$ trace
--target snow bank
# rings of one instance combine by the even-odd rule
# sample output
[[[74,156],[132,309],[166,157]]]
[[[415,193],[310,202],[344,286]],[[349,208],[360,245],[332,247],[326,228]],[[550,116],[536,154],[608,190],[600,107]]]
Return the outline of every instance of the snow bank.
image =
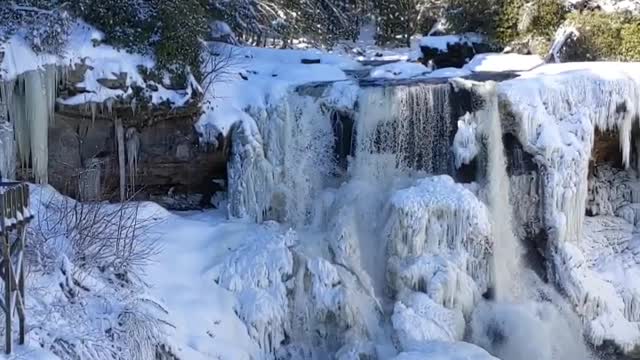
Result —
[[[524,55],[512,53],[505,54],[501,53],[487,53],[475,55],[469,63],[465,65],[463,69],[472,72],[495,72],[518,71],[527,71],[542,65],[544,64],[544,60],[539,55]]]

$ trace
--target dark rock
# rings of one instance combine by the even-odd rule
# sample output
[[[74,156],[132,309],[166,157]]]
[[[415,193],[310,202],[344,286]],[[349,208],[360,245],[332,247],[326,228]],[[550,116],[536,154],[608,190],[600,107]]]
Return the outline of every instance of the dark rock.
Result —
[[[303,64],[319,64],[321,63],[321,59],[302,59],[301,62]]]
[[[499,49],[489,44],[483,43],[478,43],[460,42],[456,43],[448,44],[446,52],[440,49],[427,46],[421,46],[421,50],[423,55],[422,60],[425,66],[432,65],[436,68],[443,68],[450,67],[461,68],[477,54],[499,51]]]
[[[103,78],[95,80],[101,85],[110,89],[114,89],[127,90],[127,72],[122,72],[118,74],[113,74],[115,77],[115,79],[109,79]]]

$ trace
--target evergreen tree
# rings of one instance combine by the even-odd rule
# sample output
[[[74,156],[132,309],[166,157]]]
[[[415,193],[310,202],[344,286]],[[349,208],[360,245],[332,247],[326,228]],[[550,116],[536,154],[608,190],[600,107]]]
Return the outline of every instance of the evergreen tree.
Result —
[[[410,46],[410,40],[413,35],[420,31],[427,33],[437,20],[444,6],[442,0],[375,0],[375,5],[378,15],[378,27],[379,43],[386,43],[399,41],[407,46]]]

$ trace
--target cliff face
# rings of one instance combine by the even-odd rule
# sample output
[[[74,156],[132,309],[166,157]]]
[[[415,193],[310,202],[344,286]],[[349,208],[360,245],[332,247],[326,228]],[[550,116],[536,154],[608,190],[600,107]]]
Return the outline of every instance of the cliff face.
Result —
[[[115,119],[122,119],[125,152],[126,196],[138,199],[151,199],[156,200],[171,208],[194,208],[208,205],[211,194],[217,188],[212,180],[224,180],[226,176],[226,144],[223,138],[216,149],[199,146],[198,135],[192,126],[200,112],[198,104],[194,104],[180,109],[161,109],[132,111],[130,107],[113,107],[111,115],[107,111],[98,114],[92,120],[92,114],[82,107],[65,107],[55,115],[55,123],[49,129],[49,183],[64,193],[76,198],[114,200],[118,198],[120,183],[120,167]]]

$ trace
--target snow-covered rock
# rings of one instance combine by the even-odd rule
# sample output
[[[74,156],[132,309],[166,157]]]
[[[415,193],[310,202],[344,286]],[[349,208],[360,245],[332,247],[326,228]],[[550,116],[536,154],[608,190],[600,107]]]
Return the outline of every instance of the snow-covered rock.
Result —
[[[402,349],[407,350],[414,348],[420,344],[429,341],[447,341],[452,342],[461,340],[464,334],[465,322],[462,312],[459,310],[450,310],[435,302],[426,294],[422,293],[412,292],[405,296],[395,304],[393,315],[391,319],[397,337]]]
[[[484,54],[479,54],[474,56],[469,63],[464,66],[465,70],[473,72],[496,72],[519,71],[527,71],[544,64],[544,60],[539,55],[530,55],[494,53],[486,53]]]
[[[401,62],[393,63],[376,67],[371,70],[370,77],[375,78],[394,79],[419,77],[427,74],[431,71],[427,67],[419,63]]]

